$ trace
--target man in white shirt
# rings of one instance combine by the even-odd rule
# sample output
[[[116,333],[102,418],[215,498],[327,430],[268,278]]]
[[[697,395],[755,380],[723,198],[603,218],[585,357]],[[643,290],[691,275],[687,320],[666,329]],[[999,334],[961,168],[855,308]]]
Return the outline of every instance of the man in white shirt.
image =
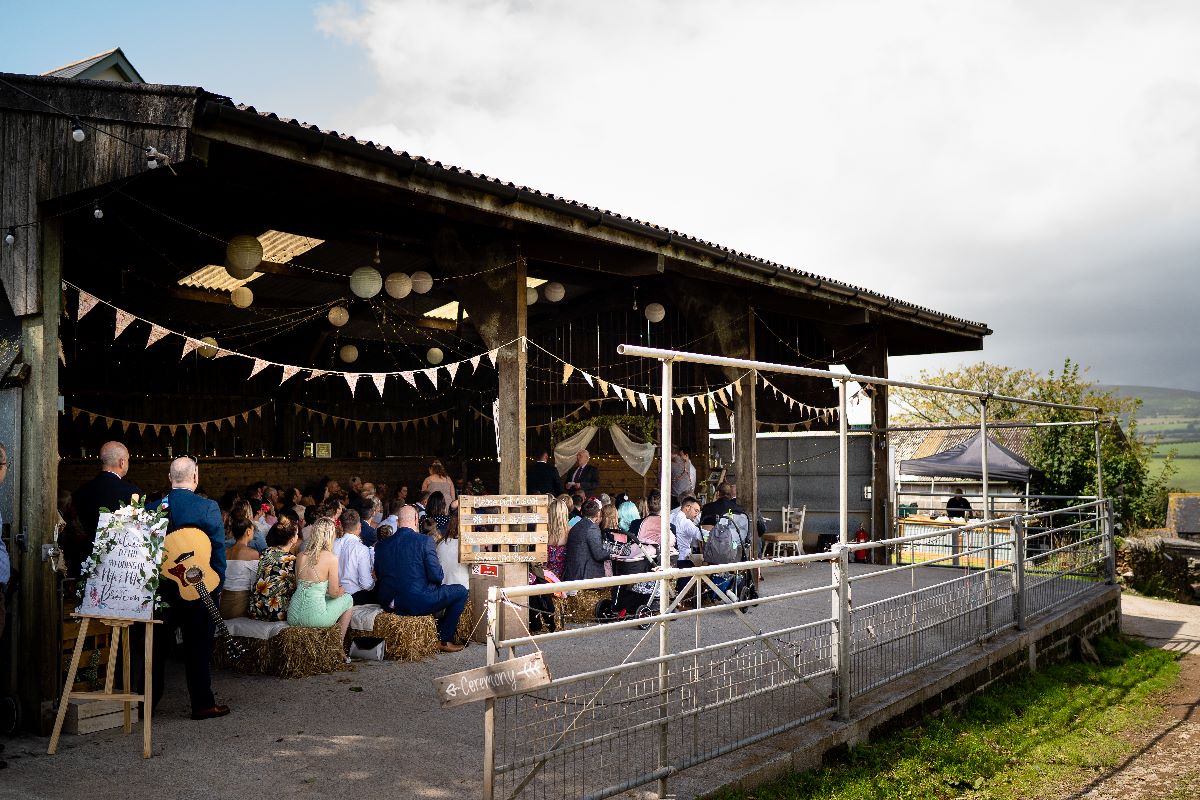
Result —
[[[361,519],[359,513],[353,509],[347,509],[340,515],[341,534],[334,542],[332,550],[338,561],[338,579],[345,592],[352,595],[355,606],[376,603],[375,580],[373,569],[373,551],[361,542]]]
[[[697,524],[700,514],[700,504],[692,497],[688,496],[683,499],[682,505],[672,511],[670,517],[670,523],[674,528],[679,556],[678,564],[681,568],[694,566],[691,560],[691,555],[694,543],[702,540],[702,533]]]

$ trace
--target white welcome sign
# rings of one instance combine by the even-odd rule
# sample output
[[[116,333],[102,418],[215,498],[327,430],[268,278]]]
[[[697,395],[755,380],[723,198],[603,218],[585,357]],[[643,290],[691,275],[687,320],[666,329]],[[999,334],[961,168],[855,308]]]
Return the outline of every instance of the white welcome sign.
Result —
[[[78,613],[88,615],[131,620],[150,620],[154,616],[158,574],[165,520],[153,525],[137,515],[118,514],[101,516],[88,577]]]

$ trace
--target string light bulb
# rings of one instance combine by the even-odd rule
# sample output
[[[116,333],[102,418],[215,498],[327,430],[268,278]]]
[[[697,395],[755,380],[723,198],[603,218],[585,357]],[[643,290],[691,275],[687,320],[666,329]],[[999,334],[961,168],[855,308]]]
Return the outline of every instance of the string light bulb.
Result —
[[[15,227],[10,227],[7,231],[5,235],[4,240],[5,244],[10,246],[15,243],[16,233]]]
[[[104,215],[104,211],[100,206],[98,201],[95,201],[93,211],[93,217],[98,220],[103,219]]]
[[[72,119],[72,130],[71,135],[73,140],[78,143],[83,142],[86,137],[86,133],[78,119]]]
[[[149,146],[145,149],[147,160],[147,169],[156,169],[158,166],[158,153],[153,146]]]

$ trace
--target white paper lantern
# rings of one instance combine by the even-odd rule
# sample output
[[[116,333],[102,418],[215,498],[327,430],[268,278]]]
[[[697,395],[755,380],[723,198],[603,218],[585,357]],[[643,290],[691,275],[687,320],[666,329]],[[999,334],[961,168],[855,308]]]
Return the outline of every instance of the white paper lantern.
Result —
[[[243,281],[253,275],[256,269],[262,262],[264,253],[262,245],[256,237],[248,235],[239,235],[232,238],[227,246],[225,266],[227,272],[233,277]]]
[[[359,355],[358,348],[352,344],[348,344],[341,347],[339,352],[339,356],[342,361],[346,363],[352,363],[356,361]]]
[[[239,308],[247,308],[253,303],[254,297],[253,293],[247,286],[242,286],[234,289],[231,293],[231,301],[233,305]]]
[[[443,361],[444,357],[443,351],[440,348],[434,347],[428,350],[426,356],[428,362],[432,365],[438,365]]]
[[[344,306],[334,306],[329,311],[327,316],[330,323],[336,327],[340,327],[346,324],[349,319],[349,312]]]
[[[402,272],[395,272],[388,275],[384,283],[384,289],[389,296],[395,299],[402,299],[408,296],[413,289],[413,281],[408,275]]]
[[[526,302],[527,306],[533,305],[538,301],[539,297],[538,291],[534,288],[526,288]]]
[[[215,357],[218,351],[218,344],[214,337],[204,337],[200,341],[203,343],[197,350],[201,357],[211,359]]]
[[[411,287],[413,292],[420,294],[428,293],[433,288],[433,281],[432,277],[428,272],[422,271],[415,271],[411,277]]]
[[[364,266],[354,270],[350,278],[350,289],[357,296],[364,299],[368,299],[377,295],[382,289],[383,281],[379,272],[371,267]]]
[[[565,298],[565,288],[560,282],[549,282],[544,287],[544,294],[546,299],[551,302],[558,302]]]
[[[644,312],[646,319],[653,323],[661,322],[665,317],[665,310],[664,306],[658,303],[650,303],[645,307]]]

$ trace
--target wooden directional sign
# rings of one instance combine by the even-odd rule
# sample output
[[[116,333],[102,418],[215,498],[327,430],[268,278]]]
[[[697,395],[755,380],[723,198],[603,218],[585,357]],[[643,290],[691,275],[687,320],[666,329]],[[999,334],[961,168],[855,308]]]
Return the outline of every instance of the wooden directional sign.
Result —
[[[517,562],[544,563],[547,558],[548,518],[547,510],[548,498],[540,495],[494,495],[490,496],[465,496],[460,498],[459,563],[510,563]]]
[[[446,708],[473,702],[515,694],[550,683],[551,678],[540,651],[525,656],[434,679],[433,683],[442,707]]]
[[[506,544],[545,544],[548,534],[544,531],[528,531],[524,532],[506,532],[502,533],[486,532],[460,533],[460,540],[462,544],[479,545]]]

